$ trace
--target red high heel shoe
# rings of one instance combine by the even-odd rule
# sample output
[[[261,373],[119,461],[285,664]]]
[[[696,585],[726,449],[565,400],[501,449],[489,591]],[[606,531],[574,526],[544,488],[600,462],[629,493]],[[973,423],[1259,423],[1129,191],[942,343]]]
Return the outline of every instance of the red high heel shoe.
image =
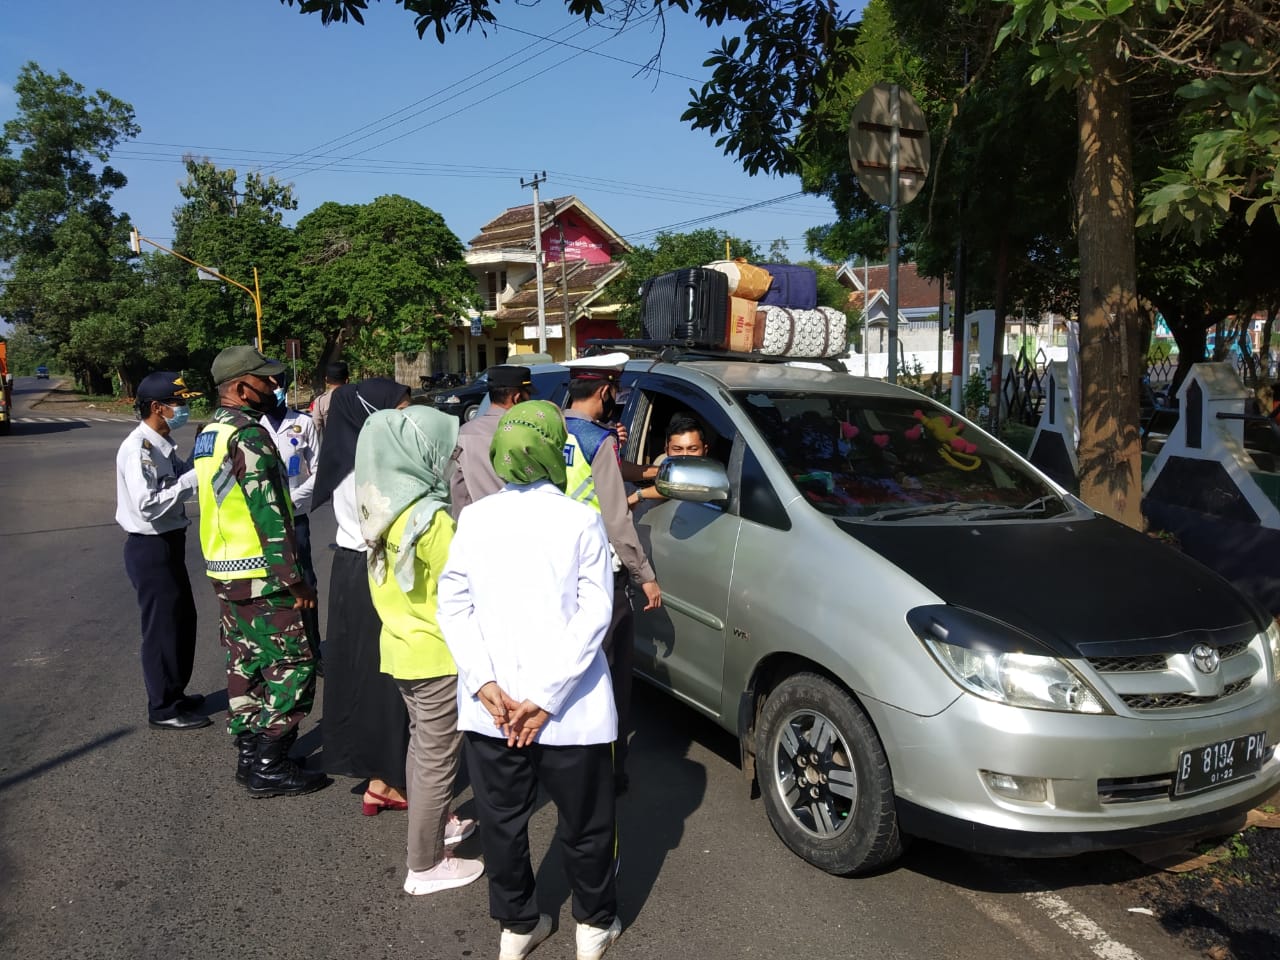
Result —
[[[384,796],[370,790],[366,790],[362,802],[362,814],[368,817],[375,816],[384,810],[403,811],[408,809],[408,802],[404,800],[398,800]],[[370,801],[371,796],[374,800]]]

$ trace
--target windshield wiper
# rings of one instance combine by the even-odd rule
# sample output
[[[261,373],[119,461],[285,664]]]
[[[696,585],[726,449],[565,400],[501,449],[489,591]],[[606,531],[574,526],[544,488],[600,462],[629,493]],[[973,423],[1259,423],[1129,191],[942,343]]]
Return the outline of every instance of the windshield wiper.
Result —
[[[955,501],[907,506],[881,511],[863,519],[875,521],[906,519],[925,516],[965,514],[970,519],[1008,518],[1030,515],[1045,516],[1050,503],[1059,500],[1055,494],[1039,496],[1023,506]]]
[[[966,513],[975,510],[986,510],[990,506],[985,504],[956,501],[949,501],[938,503],[912,505],[880,511],[864,518],[870,521],[895,520],[924,516]]]
[[[984,510],[994,516],[1005,517],[1014,517],[1031,515],[1042,516],[1048,516],[1048,506],[1052,503],[1060,501],[1056,494],[1047,494],[1036,498],[1021,506],[989,504]]]

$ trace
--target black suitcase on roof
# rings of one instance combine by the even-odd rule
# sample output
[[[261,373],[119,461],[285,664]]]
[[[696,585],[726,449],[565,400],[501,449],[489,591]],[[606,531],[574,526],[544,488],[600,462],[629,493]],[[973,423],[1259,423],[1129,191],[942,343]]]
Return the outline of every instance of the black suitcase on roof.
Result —
[[[726,342],[729,300],[727,276],[719,271],[697,267],[674,271],[654,277],[644,282],[640,290],[642,323],[646,336],[651,339],[688,341],[702,345],[721,346]]]

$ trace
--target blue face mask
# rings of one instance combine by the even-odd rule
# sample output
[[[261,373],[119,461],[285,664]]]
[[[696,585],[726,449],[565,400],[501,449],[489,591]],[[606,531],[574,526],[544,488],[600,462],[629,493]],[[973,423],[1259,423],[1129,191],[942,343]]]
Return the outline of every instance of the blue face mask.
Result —
[[[287,401],[287,395],[285,389],[281,387],[277,387],[273,392],[274,397],[278,408],[285,408]]]
[[[173,408],[173,417],[165,417],[165,422],[171,430],[180,428],[188,422],[190,414],[189,406],[184,405],[175,405]]]

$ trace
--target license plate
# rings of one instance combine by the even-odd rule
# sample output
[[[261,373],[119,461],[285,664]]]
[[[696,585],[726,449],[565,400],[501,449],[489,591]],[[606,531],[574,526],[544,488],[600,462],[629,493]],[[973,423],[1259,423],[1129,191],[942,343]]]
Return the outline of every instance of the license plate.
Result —
[[[1269,753],[1265,731],[1195,748],[1181,753],[1175,779],[1174,796],[1184,796],[1223,786],[1258,772]]]

